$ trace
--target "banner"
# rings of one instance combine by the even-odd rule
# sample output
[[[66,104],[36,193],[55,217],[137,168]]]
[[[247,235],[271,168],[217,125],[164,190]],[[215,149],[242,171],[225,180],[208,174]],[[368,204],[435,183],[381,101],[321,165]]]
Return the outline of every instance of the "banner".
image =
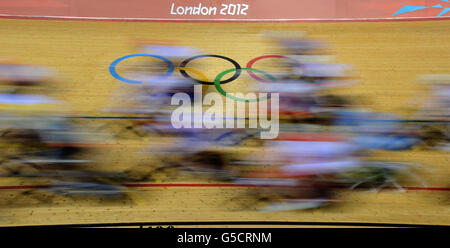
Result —
[[[208,21],[286,21],[331,20],[361,20],[431,18],[450,17],[450,0],[313,0],[220,0],[95,0],[1,0],[0,5],[0,17],[6,17],[83,19],[90,19],[160,21],[187,21],[191,20]]]

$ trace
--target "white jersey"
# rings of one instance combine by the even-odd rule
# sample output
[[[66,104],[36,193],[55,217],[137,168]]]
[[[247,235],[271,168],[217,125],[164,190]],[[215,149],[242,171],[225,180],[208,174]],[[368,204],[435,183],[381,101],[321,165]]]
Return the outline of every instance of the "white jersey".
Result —
[[[62,103],[58,101],[49,97],[43,95],[27,94],[0,94],[0,104],[21,105],[26,105],[47,104],[57,104]]]
[[[161,56],[166,57],[182,57],[186,58],[194,56],[200,52],[196,49],[192,47],[183,46],[179,46],[157,45],[146,45],[141,47],[142,52]]]
[[[341,173],[349,171],[354,169],[360,166],[360,162],[356,159],[348,158],[349,159],[332,160],[328,160],[312,162],[308,163],[292,164],[280,167],[280,171],[290,176],[312,175]]]
[[[338,77],[345,77],[350,76],[346,72],[353,68],[349,65],[345,64],[329,63],[301,63],[300,66],[294,68],[294,73],[298,75],[309,77],[331,77],[329,78]]]
[[[275,151],[283,155],[289,156],[292,160],[300,162],[307,158],[328,158],[349,156],[351,154],[358,148],[353,144],[349,142],[341,141],[273,141],[273,147]]]

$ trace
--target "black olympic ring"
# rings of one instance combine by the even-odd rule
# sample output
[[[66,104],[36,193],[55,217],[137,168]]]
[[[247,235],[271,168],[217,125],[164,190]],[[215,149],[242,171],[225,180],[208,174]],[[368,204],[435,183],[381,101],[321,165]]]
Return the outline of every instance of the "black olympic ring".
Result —
[[[209,54],[207,55],[200,55],[192,57],[187,59],[182,62],[181,63],[179,67],[181,67],[180,69],[180,73],[186,78],[193,80],[200,84],[213,85],[214,85],[214,82],[204,81],[193,78],[187,74],[185,70],[181,69],[184,68],[191,61],[195,59],[206,57],[211,57],[220,58],[228,61],[234,65],[236,69],[235,73],[233,76],[226,80],[220,81],[220,84],[225,84],[233,81],[239,77],[241,72],[241,66],[234,60],[230,58],[224,56],[218,55]]]

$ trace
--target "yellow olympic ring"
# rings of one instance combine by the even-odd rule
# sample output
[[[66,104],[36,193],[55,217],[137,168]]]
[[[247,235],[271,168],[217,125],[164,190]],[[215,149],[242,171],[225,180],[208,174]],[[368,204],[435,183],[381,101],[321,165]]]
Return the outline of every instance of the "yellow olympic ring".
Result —
[[[183,67],[175,67],[175,69],[188,71],[193,73],[200,77],[202,81],[208,81],[208,79],[204,74],[197,70],[191,68]]]

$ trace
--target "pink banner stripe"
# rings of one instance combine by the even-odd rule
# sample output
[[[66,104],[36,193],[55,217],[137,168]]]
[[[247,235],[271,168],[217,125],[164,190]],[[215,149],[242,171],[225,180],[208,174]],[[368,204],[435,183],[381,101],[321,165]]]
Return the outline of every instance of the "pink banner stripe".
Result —
[[[261,21],[309,21],[389,20],[402,20],[412,18],[416,20],[424,20],[421,18],[442,18],[450,16],[450,1],[444,0],[400,0],[396,1],[388,0],[282,0],[275,1],[271,0],[229,0],[225,1],[211,0],[130,0],[126,1],[120,0],[1,0],[0,4],[0,13],[2,17],[31,18],[93,20],[138,21],[240,21],[246,22]]]

